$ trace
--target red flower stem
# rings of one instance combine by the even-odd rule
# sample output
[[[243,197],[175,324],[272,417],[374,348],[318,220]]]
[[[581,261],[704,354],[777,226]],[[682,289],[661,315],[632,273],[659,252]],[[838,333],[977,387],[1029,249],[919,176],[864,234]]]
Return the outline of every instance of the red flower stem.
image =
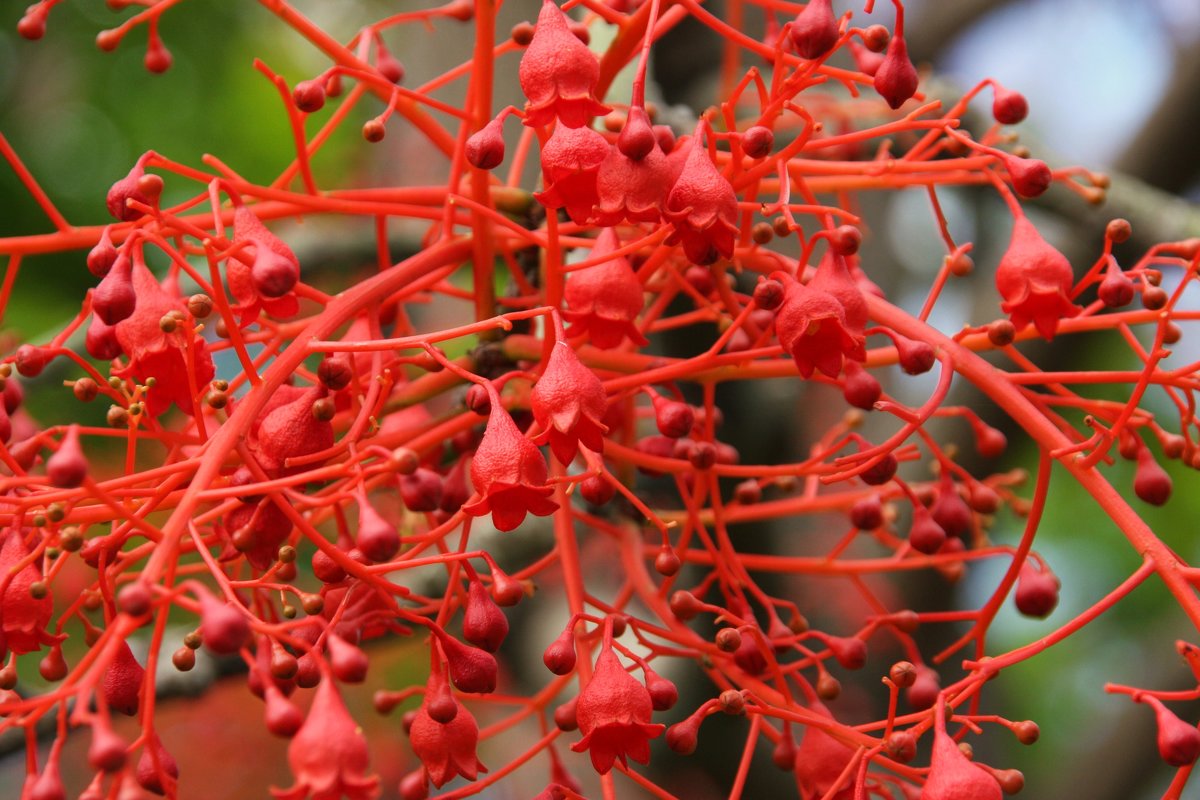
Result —
[[[63,232],[71,231],[73,227],[58,210],[13,149],[4,135],[0,132],[0,152],[8,162],[19,180],[58,231]],[[0,309],[4,308],[7,303],[7,291],[4,295],[4,305]]]
[[[344,66],[366,72],[373,72],[374,68],[342,45],[335,39],[284,0],[259,0],[262,5],[299,33],[332,60]],[[449,134],[431,117],[410,99],[405,98],[396,103],[396,109],[430,140],[432,144],[448,156],[453,155],[455,144]],[[392,93],[372,86],[372,91],[386,103]]]
[[[416,291],[435,282],[469,251],[470,242],[458,240],[438,244],[413,256],[387,272],[375,276],[344,292],[332,301],[322,314],[306,326],[305,334],[279,354],[263,377],[262,390],[250,395],[240,403],[226,422],[209,441],[205,456],[192,482],[163,528],[164,541],[153,553],[143,572],[146,580],[153,582],[161,575],[168,561],[175,559],[184,527],[199,501],[198,492],[207,488],[216,477],[225,456],[243,436],[264,405],[268,397],[303,361],[308,352],[305,344],[308,340],[326,337],[347,321],[362,307],[403,287]]]

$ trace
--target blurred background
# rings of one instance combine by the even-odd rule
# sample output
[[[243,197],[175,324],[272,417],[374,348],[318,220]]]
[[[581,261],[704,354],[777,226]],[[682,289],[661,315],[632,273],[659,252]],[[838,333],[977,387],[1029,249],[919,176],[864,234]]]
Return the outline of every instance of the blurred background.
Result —
[[[1082,271],[1100,251],[1104,223],[1119,215],[1132,220],[1135,237],[1118,253],[1126,264],[1152,242],[1200,235],[1200,3],[1190,0],[910,0],[906,26],[912,58],[926,73],[929,93],[950,98],[988,76],[1027,96],[1031,115],[1018,129],[1022,142],[1053,167],[1078,164],[1113,175],[1108,204],[1096,209],[1058,186],[1030,206],[1041,230]],[[293,83],[319,73],[328,63],[258,4],[184,2],[164,15],[161,32],[175,65],[159,77],[142,67],[145,30],[139,28],[112,54],[94,47],[95,34],[129,16],[91,0],[56,7],[43,42],[25,42],[14,31],[24,3],[0,2],[0,129],[69,220],[78,224],[105,224],[104,192],[148,148],[191,166],[210,152],[253,181],[268,182],[292,159],[292,144],[279,96],[251,64],[257,56]],[[1197,640],[1167,593],[1151,582],[1083,632],[989,684],[985,709],[1040,722],[1043,737],[1029,749],[995,729],[976,742],[978,756],[996,767],[1019,766],[1027,776],[1024,797],[1147,800],[1161,796],[1174,773],[1157,758],[1150,709],[1102,693],[1104,681],[1180,689],[1195,685],[1172,647],[1177,636]],[[179,691],[205,691],[202,716],[188,699],[165,700],[158,713],[163,738],[186,774],[207,773],[206,797],[261,798],[265,784],[288,785],[285,745],[262,731],[260,704],[248,701],[243,679],[221,680],[215,670]],[[1137,555],[1085,495],[1057,473],[1038,546],[1063,582],[1061,605],[1046,621],[1030,621],[1006,608],[992,628],[991,651],[1003,651],[1034,640],[1096,601],[1138,565]],[[891,192],[862,198],[869,229],[863,265],[903,306],[918,308],[943,256],[924,193]],[[975,242],[976,274],[951,284],[932,321],[947,331],[998,316],[990,272],[1007,244],[1010,221],[993,192],[964,189],[940,193],[956,239]],[[814,408],[841,413],[837,396],[773,384],[725,395],[726,434],[749,461],[794,456],[820,431],[804,427]],[[440,182],[444,165],[397,119],[380,145],[364,144],[354,123],[334,136],[314,164],[319,185],[336,186]],[[3,318],[0,344],[45,340],[75,314],[92,279],[79,252],[27,259]],[[652,78],[659,103],[702,109],[713,101],[720,41],[700,25],[688,23],[656,46]],[[371,263],[370,227],[341,222],[293,226],[285,236],[305,262],[306,280],[336,286]],[[697,758],[669,759],[659,741],[649,774],[668,767],[694,798],[721,797],[736,765],[726,756],[745,730],[738,719],[706,722]],[[385,38],[414,86],[471,57],[468,27],[438,20],[433,36],[418,26],[388,31]],[[348,690],[346,699],[372,739],[372,763],[382,774],[385,797],[414,765],[396,717],[381,718],[370,710],[370,689]],[[914,607],[977,607],[997,581],[1003,563],[980,563],[953,585],[934,575],[919,575],[894,590]],[[1196,475],[1169,461],[1177,492],[1166,509],[1139,507],[1161,537],[1193,563],[1200,563],[1194,520],[1200,512]],[[1031,351],[1046,369],[1134,363],[1114,334]],[[302,1],[295,5],[344,42],[365,24],[398,10],[396,3]],[[5,165],[0,165],[0,237],[45,232],[51,227]],[[879,716],[878,676],[898,654],[881,653],[832,707],[847,718]],[[44,423],[104,412],[68,401],[58,374],[51,370],[27,387]],[[406,685],[426,668],[404,643],[374,654],[372,685]],[[20,743],[0,737],[0,798],[18,797],[24,767]],[[791,796],[788,776],[771,769],[765,748],[746,796]],[[801,545],[777,536],[761,541],[780,552],[821,552],[823,520],[809,520]],[[556,629],[553,624],[508,645],[517,681],[523,669],[515,648],[537,653]],[[520,103],[513,55],[498,75],[497,103]],[[839,596],[837,586],[778,586],[816,607]],[[506,3],[497,30],[536,17],[537,2]],[[1006,429],[1012,445],[1000,468],[1032,466],[1018,430]],[[1021,520],[1002,514],[992,533],[996,542],[1016,542]],[[904,400],[926,396],[926,383],[908,377],[887,387]],[[529,797],[541,787],[539,774],[527,793],[512,782],[485,795],[494,798]],[[483,763],[499,767],[513,742],[480,750]],[[197,187],[167,180],[167,201],[190,197]],[[677,716],[706,697],[706,686],[686,689]],[[1123,490],[1130,486],[1132,468],[1120,463],[1107,474]],[[73,737],[65,764],[81,764],[87,737]],[[677,351],[702,349],[706,342],[673,338],[659,344]],[[955,631],[922,632],[931,653]],[[892,23],[891,5],[881,2],[869,22]],[[1199,357],[1186,335],[1174,364]],[[356,111],[358,124],[382,110],[369,99]],[[1188,722],[1200,717],[1200,704],[1173,706]],[[463,87],[454,84],[439,96],[457,103]],[[81,770],[67,779],[76,791],[88,778]],[[1171,413],[1160,397],[1149,397],[1147,407]],[[761,18],[748,15],[747,32],[761,32]],[[862,7],[834,0],[838,12]],[[992,425],[1004,422],[978,408]],[[1186,797],[1200,798],[1195,781]]]

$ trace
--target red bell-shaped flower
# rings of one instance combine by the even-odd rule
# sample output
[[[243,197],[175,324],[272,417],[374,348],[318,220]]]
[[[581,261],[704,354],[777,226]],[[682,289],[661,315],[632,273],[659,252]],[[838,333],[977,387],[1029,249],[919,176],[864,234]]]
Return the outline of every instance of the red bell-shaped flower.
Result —
[[[781,273],[787,287],[783,304],[777,313],[775,323],[778,338],[785,351],[792,356],[802,377],[809,378],[816,369],[830,377],[836,377],[840,372],[844,356],[861,362],[865,357],[862,334],[856,335],[847,323],[845,307],[829,292],[801,284]]]
[[[587,223],[598,200],[597,175],[601,165],[609,154],[610,147],[602,135],[586,127],[572,128],[560,125],[556,128],[541,152],[541,162],[544,178],[544,192],[535,193],[535,198],[548,209],[565,208],[572,221],[582,225]]]
[[[326,395],[327,390],[318,385],[304,391],[290,401],[261,415],[254,438],[255,451],[264,469],[273,474],[284,474],[293,473],[307,467],[285,468],[287,459],[301,457],[322,451],[332,446],[334,439],[333,428],[329,421],[315,418],[312,410],[314,402]]]
[[[446,724],[435,720],[428,714],[427,703],[420,706],[409,732],[410,740],[414,753],[424,765],[431,782],[439,788],[459,775],[473,782],[479,773],[489,771],[477,758],[478,728],[475,718],[457,699],[449,695],[457,710]],[[428,692],[427,700],[434,693]],[[435,682],[431,676],[430,686]]]
[[[951,737],[946,733],[943,707],[939,705],[937,715],[930,771],[921,795],[924,800],[962,800],[967,797],[973,800],[1001,800],[1003,793],[997,780],[987,771],[969,760]]]
[[[810,726],[805,728],[802,740],[795,753],[795,777],[803,800],[816,800],[827,796],[853,756],[854,749],[817,727]],[[843,780],[837,792],[832,795],[833,800],[851,800],[854,793],[853,780]],[[832,720],[832,715],[822,703],[815,701],[810,706],[812,711]]]
[[[605,391],[598,377],[580,361],[574,350],[564,339],[560,338],[552,350],[545,369],[531,392],[531,406],[535,419],[544,430],[535,441],[539,444],[549,441],[551,450],[561,463],[568,464],[575,458],[579,441],[595,452],[602,452],[604,435],[608,429],[602,422],[607,407]]]
[[[116,339],[129,358],[128,372],[143,384],[148,378],[155,377],[155,385],[144,398],[150,416],[161,414],[173,403],[186,414],[192,415],[194,396],[205,389],[214,376],[214,364],[202,338],[191,334],[188,330],[194,321],[182,300],[168,293],[144,264],[135,264],[133,272],[133,283],[137,297],[136,308],[131,315],[114,326]],[[170,313],[178,321],[175,329],[168,333],[163,331],[162,320]]]
[[[9,577],[11,570],[30,554],[19,529],[9,529],[0,534],[0,584],[5,586],[0,596],[0,633],[13,653],[20,654],[37,651],[43,643],[53,641],[45,631],[53,611],[52,600],[48,594],[40,599],[33,597],[30,588],[33,583],[42,580],[41,572],[31,562]]]
[[[1073,303],[1070,296],[1073,280],[1071,265],[1064,255],[1047,242],[1023,214],[1016,218],[1009,246],[997,268],[995,282],[1002,299],[1001,309],[1009,314],[1014,327],[1021,329],[1031,321],[1043,337],[1050,340],[1055,335],[1060,320],[1078,315],[1082,309]]]
[[[661,209],[671,183],[667,157],[657,146],[640,160],[631,159],[614,146],[600,165],[596,177],[597,204],[593,211],[593,221],[602,226],[611,227],[626,221],[633,223],[646,222],[655,223],[661,219]]]
[[[607,113],[610,109],[599,102],[594,93],[599,79],[600,67],[598,58],[570,30],[567,17],[552,0],[544,0],[530,43],[522,57],[519,68],[519,82],[527,98],[525,124],[531,127],[545,125],[557,118],[564,126],[575,128],[587,125],[594,116]]]
[[[568,309],[563,311],[563,316],[572,324],[571,335],[587,332],[593,345],[601,349],[615,349],[626,337],[640,346],[648,342],[633,323],[643,306],[643,289],[626,258],[619,255],[590,268],[573,272],[565,287],[564,296]],[[592,258],[601,257],[619,248],[620,244],[614,229],[606,228],[598,237],[592,251]]]
[[[593,766],[599,774],[607,774],[617,759],[626,765],[628,756],[643,765],[649,762],[649,740],[662,734],[665,725],[650,723],[654,703],[647,688],[624,669],[607,642],[597,659],[591,680],[579,695],[576,704],[576,719],[583,738],[571,746],[575,752],[589,751]]]
[[[501,403],[498,393],[489,385],[492,407],[484,435],[471,463],[471,481],[482,496],[480,500],[462,507],[469,515],[480,516],[491,512],[494,526],[501,531],[511,531],[520,525],[528,512],[541,517],[553,513],[559,505],[548,499],[554,489],[546,483],[548,472],[546,461],[536,446],[521,433]]]
[[[288,759],[296,783],[286,790],[272,789],[274,796],[280,800],[300,800],[310,797],[314,800],[338,800],[343,797],[353,800],[364,800],[378,796],[378,776],[365,774],[369,764],[369,753],[366,739],[361,729],[350,715],[332,679],[327,677],[317,685],[316,694],[305,721],[288,746]]]
[[[705,124],[702,120],[690,144],[690,151],[679,175],[666,199],[664,215],[674,226],[674,231],[667,243],[682,243],[685,254],[690,261],[699,265],[711,264],[719,258],[732,257],[737,230],[737,198],[732,186],[711,161],[701,136]]]

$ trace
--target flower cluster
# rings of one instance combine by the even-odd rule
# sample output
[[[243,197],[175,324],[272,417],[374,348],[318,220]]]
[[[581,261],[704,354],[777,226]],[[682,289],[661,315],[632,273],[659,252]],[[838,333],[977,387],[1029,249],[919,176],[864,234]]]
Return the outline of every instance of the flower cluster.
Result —
[[[1022,772],[990,766],[998,733],[1032,745],[1039,727],[992,707],[990,680],[1038,655],[1153,581],[1200,627],[1197,573],[1139,514],[1168,502],[1185,468],[1200,468],[1195,366],[1169,359],[1193,313],[1181,304],[1200,267],[1200,239],[1129,250],[1130,223],[1112,220],[1094,265],[1072,264],[1026,214],[1027,201],[1049,191],[1102,200],[1104,177],[1043,162],[1012,144],[1029,105],[1019,92],[986,79],[950,105],[925,98],[907,47],[904,2],[836,13],[830,0],[761,5],[761,17],[684,0],[544,0],[537,16],[497,36],[498,2],[458,0],[365,23],[346,47],[284,0],[262,5],[329,61],[319,74],[285,76],[254,62],[279,95],[295,163],[260,184],[215,157],[184,165],[165,147],[146,153],[95,202],[107,225],[71,225],[2,136],[0,151],[56,232],[0,238],[6,270],[0,310],[20,301],[22,259],[69,253],[92,282],[54,331],[37,341],[2,340],[0,383],[0,741],[29,742],[23,798],[188,796],[207,781],[157,712],[164,666],[188,673],[209,658],[241,676],[268,733],[289,739],[287,800],[501,793],[526,797],[688,796],[695,784],[683,767],[715,713],[743,744],[731,796],[994,800],[1023,786]],[[1039,547],[1053,464],[1091,498],[1141,560],[1119,585],[1066,623],[1056,606],[1075,587]],[[860,191],[913,189],[928,196],[944,255],[919,311],[893,302],[885,263],[867,249]],[[650,52],[684,20],[717,33],[724,46],[714,106],[667,115],[645,99]],[[1196,689],[1106,688],[1155,712],[1158,753],[1179,797],[1200,752],[1200,732],[1173,702],[1200,695],[1200,647],[1177,644]],[[323,145],[373,102],[360,146],[402,139],[401,180],[358,186]],[[1002,254],[956,239],[938,197],[951,191],[1001,197],[1012,238]],[[313,218],[369,222],[375,269],[323,266],[292,225]],[[471,64],[438,74],[415,57],[403,68],[384,40],[411,23],[474,44]],[[1102,372],[1039,366],[1045,347],[1108,331],[1135,368]],[[150,71],[172,66],[158,26],[177,0],[147,0],[96,43],[110,51],[145,24]],[[1027,645],[1006,652],[987,634],[1007,603],[1040,626]],[[366,731],[354,686],[370,682],[378,712],[402,708],[385,747]],[[942,294],[955,281],[980,293],[984,317],[931,324],[963,310]],[[22,37],[42,39],[57,0],[38,0],[16,24]],[[766,412],[765,381],[806,404],[801,415]],[[911,592],[922,585],[984,579],[966,609],[950,591]],[[446,168],[432,186],[409,179],[410,154],[428,151],[427,170]],[[1038,460],[1030,471],[1000,459],[1018,434]],[[495,109],[493,84],[517,81],[524,103]],[[389,648],[404,648],[404,670],[375,666]],[[86,760],[62,757],[71,737],[88,740]],[[545,646],[537,672],[516,650]],[[568,619],[554,639],[533,620]],[[858,673],[854,706],[835,702]],[[778,774],[750,770],[768,752]],[[990,96],[987,125],[969,112]],[[760,522],[788,535],[764,543]],[[33,746],[52,719],[53,745]],[[409,255],[393,253],[401,229]]]

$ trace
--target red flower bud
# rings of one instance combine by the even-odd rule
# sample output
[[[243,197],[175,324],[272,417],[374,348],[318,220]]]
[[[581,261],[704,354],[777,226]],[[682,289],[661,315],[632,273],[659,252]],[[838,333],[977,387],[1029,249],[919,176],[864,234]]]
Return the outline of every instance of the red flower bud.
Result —
[[[157,735],[152,734],[149,742],[145,745],[136,767],[135,776],[138,784],[148,791],[161,795],[174,795],[175,784],[179,776],[179,768],[175,759],[166,749]]]
[[[1053,176],[1047,164],[1043,161],[1037,159],[1016,157],[1010,155],[1003,159],[1005,167],[1009,173],[1014,190],[1023,198],[1036,198],[1045,192],[1052,182]]]
[[[204,645],[213,652],[222,655],[236,653],[243,646],[250,634],[250,627],[244,614],[227,602],[223,602],[206,590],[197,591],[201,608],[200,612],[201,618],[200,632]]]
[[[876,90],[892,109],[897,109],[915,94],[919,81],[917,73],[908,55],[906,42],[902,35],[894,35],[890,41],[887,52],[874,77],[874,85]]]
[[[509,626],[507,618],[490,596],[480,580],[476,577],[469,580],[467,600],[464,607],[463,636],[468,642],[490,652],[496,652],[508,634]]]
[[[972,519],[971,509],[963,499],[947,471],[941,479],[935,501],[930,509],[934,521],[943,528],[948,536],[964,537],[969,530]]]
[[[829,52],[837,42],[839,37],[838,24],[833,12],[831,0],[810,0],[793,22],[790,29],[791,42],[800,56],[807,59],[817,59]]]
[[[433,632],[437,636],[446,659],[451,681],[461,692],[484,694],[494,692],[497,682],[498,665],[495,658],[487,651],[465,645],[447,634],[439,628],[433,628]]]
[[[497,117],[489,122],[482,128],[468,138],[465,148],[465,155],[468,162],[474,167],[484,170],[490,170],[501,164],[505,155],[505,146],[503,138],[503,117]]]
[[[109,708],[129,716],[134,716],[138,712],[140,692],[145,674],[145,670],[134,657],[127,642],[121,641],[112,660],[105,668],[101,680],[100,691]]]
[[[553,642],[545,650],[543,656],[543,662],[550,671],[557,675],[565,675],[574,670],[576,663],[576,654],[573,631],[568,628]]]
[[[115,327],[108,325],[98,316],[94,315],[86,333],[85,342],[85,348],[88,354],[94,358],[104,361],[110,361],[119,357],[123,352],[121,345],[117,337]]]
[[[109,325],[115,325],[133,314],[137,304],[137,297],[132,278],[132,261],[123,250],[113,263],[92,294],[92,306],[96,315]]]
[[[143,212],[128,206],[128,201],[132,200],[145,205],[152,205],[152,200],[139,189],[139,180],[145,172],[140,159],[126,176],[114,183],[108,191],[106,198],[106,208],[112,216],[123,221],[130,221],[135,220],[143,216]]]
[[[86,261],[89,270],[96,278],[103,278],[112,268],[118,257],[118,252],[112,243],[110,236],[110,226],[105,226],[98,242],[89,252]]]
[[[121,770],[126,764],[128,743],[112,730],[106,717],[97,715],[92,722],[92,740],[87,753],[88,764],[95,770],[99,772],[111,773]]]
[[[397,529],[380,515],[369,502],[364,494],[360,493],[358,497],[359,519],[356,543],[359,550],[371,561],[378,563],[390,560],[399,551],[401,543]]]
[[[1173,767],[1185,767],[1195,762],[1200,755],[1200,731],[1195,726],[1185,722],[1167,708],[1156,697],[1145,695],[1140,699],[1154,709],[1158,729],[1157,742],[1159,753],[1163,760]]]
[[[667,399],[659,395],[653,395],[652,399],[655,415],[656,427],[665,436],[676,439],[687,436],[691,432],[694,422],[694,411],[687,403]]]
[[[1056,576],[1047,568],[1040,570],[1031,562],[1025,562],[1019,573],[1014,599],[1018,611],[1028,617],[1043,618],[1049,615],[1057,605],[1059,597],[1059,582]]]
[[[937,553],[947,539],[947,531],[938,523],[924,506],[918,504],[914,506],[913,517],[909,533],[909,543],[915,551],[929,555]]]
[[[935,703],[941,690],[939,676],[935,669],[922,665],[917,667],[915,678],[906,691],[906,699],[911,708],[917,711],[922,711],[932,707]]]
[[[1028,112],[1028,104],[1026,98],[1020,93],[993,82],[994,99],[992,108],[993,116],[997,122],[1007,125],[1017,124],[1024,120]]]
[[[338,680],[345,683],[360,683],[365,680],[369,665],[368,657],[364,651],[335,633],[329,633],[327,640],[331,670]]]
[[[326,93],[323,80],[318,78],[298,82],[293,89],[293,101],[298,109],[306,113],[314,113],[320,110],[326,103]]]
[[[57,451],[47,461],[47,475],[52,485],[58,488],[73,488],[81,486],[88,474],[88,465],[80,444],[79,425],[69,425]]]
[[[272,684],[268,684],[264,689],[264,698],[266,703],[265,714],[265,726],[273,735],[288,738],[296,734],[303,724],[304,717],[300,710],[283,695],[281,691]]]
[[[843,385],[843,396],[850,405],[866,410],[872,410],[882,394],[882,387],[878,380],[857,361],[851,359],[847,359],[842,362],[845,375]]]
[[[657,141],[648,116],[644,108],[639,106],[632,106],[629,110],[626,121],[618,137],[617,146],[622,154],[635,161],[641,161],[657,148]]]
[[[855,502],[849,513],[852,524],[860,530],[866,531],[875,530],[883,525],[883,511],[881,499],[877,494],[872,494]]]
[[[1165,470],[1161,467],[1148,447],[1142,446],[1138,451],[1134,482],[1134,491],[1140,499],[1147,503],[1158,506],[1164,505],[1170,497],[1173,486],[1172,480]]]

